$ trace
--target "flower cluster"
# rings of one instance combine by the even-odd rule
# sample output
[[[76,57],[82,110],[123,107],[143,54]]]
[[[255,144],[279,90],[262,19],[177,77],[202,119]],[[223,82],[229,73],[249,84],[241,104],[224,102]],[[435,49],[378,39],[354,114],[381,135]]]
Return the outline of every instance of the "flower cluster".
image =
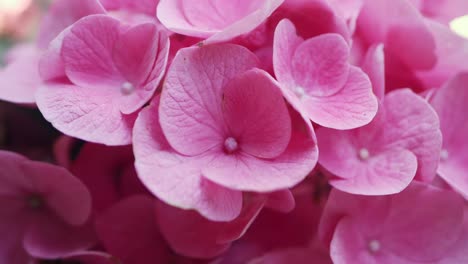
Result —
[[[12,144],[0,153],[0,263],[17,264],[37,263],[126,264],[166,263],[185,264],[301,263],[372,264],[445,264],[468,263],[468,209],[465,200],[468,195],[468,40],[450,29],[450,21],[468,13],[467,0],[155,0],[55,0],[45,13],[35,43],[16,45],[5,57],[6,66],[0,71],[0,99],[33,108],[58,131],[44,140],[41,148],[54,150],[47,163],[29,159],[31,153]],[[30,124],[26,121],[2,125],[7,132],[19,126],[32,138],[43,123]],[[16,115],[0,106],[0,115]]]

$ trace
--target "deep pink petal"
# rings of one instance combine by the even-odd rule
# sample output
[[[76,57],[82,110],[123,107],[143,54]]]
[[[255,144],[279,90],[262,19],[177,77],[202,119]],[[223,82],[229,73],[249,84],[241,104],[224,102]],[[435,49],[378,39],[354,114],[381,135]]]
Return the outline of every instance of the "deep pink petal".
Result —
[[[100,239],[109,253],[115,256],[124,263],[133,264],[166,263],[170,262],[170,257],[171,253],[164,240],[159,232],[155,215],[156,205],[156,201],[150,197],[142,196],[132,196],[116,204],[98,216],[96,220],[96,229]]]
[[[265,197],[257,196],[246,202],[242,211],[238,217],[229,222],[214,222],[210,221],[193,211],[187,211],[172,207],[159,202],[157,216],[162,233],[174,251],[183,255],[198,258],[211,258],[219,255],[227,250],[232,242],[240,238],[255,219],[262,208],[265,201]]]
[[[371,44],[383,42],[386,48],[386,54],[390,54],[398,58],[406,65],[413,69],[430,69],[436,62],[434,38],[431,35],[421,15],[415,7],[405,0],[378,0],[374,1],[365,1],[357,22],[359,30],[366,41]]]
[[[289,248],[270,252],[247,263],[250,264],[286,264],[290,263],[301,264],[307,264],[311,263],[318,264],[330,264],[332,263],[329,257],[324,253],[319,251],[312,248]]]
[[[223,89],[232,78],[241,73],[256,66],[257,62],[255,55],[241,46],[227,44],[225,45],[213,45],[200,48],[198,47],[184,49],[178,52],[168,72],[161,97],[160,114],[161,126],[165,136],[172,147],[177,151],[186,155],[197,155],[223,143],[225,130],[221,106]]]
[[[33,161],[27,161],[22,165],[23,172],[29,179],[34,187],[36,192],[41,195],[48,208],[60,217],[65,223],[76,226],[84,224],[90,216],[91,212],[91,196],[88,190],[83,183],[66,170],[60,167],[44,163]]]
[[[239,143],[239,150],[259,158],[275,158],[284,152],[288,145],[291,138],[291,120],[288,109],[277,83],[265,71],[254,69],[242,74],[230,81],[224,88],[222,107],[225,121],[229,130],[228,136],[234,138]]]
[[[174,206],[185,209],[194,209],[204,216],[215,221],[228,221],[233,219],[239,215],[242,205],[242,196],[241,192],[231,190],[218,185],[201,177],[200,168],[207,165],[207,158],[202,156],[190,158],[179,154],[173,150],[164,136],[159,120],[159,97],[153,100],[152,104],[141,112],[134,129],[134,151],[136,159],[136,168],[140,179],[152,193],[162,200]]]
[[[65,257],[72,255],[90,248],[97,242],[91,222],[82,226],[70,226],[53,215],[49,214],[42,214],[34,217],[34,221],[31,222],[26,231],[23,242],[24,247],[29,254],[38,258],[51,259],[56,259]]]

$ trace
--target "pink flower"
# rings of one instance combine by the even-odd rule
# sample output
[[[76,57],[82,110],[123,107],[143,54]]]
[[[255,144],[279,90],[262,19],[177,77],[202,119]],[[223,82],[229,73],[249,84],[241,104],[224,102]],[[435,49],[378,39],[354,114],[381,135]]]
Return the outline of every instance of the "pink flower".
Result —
[[[317,133],[318,140],[321,151],[319,161],[324,168],[337,177],[330,178],[330,184],[336,188],[349,193],[369,195],[380,195],[398,193],[408,186],[413,179],[425,181],[431,181],[435,175],[438,163],[442,140],[438,118],[435,112],[426,101],[407,89],[390,92],[385,96],[377,117],[369,125],[353,130],[341,131],[324,128],[319,129]]]
[[[468,180],[467,176],[468,164],[468,144],[466,138],[468,134],[468,124],[466,120],[468,93],[467,85],[468,81],[468,73],[460,73],[435,92],[431,98],[430,102],[438,114],[440,119],[443,141],[442,150],[440,153],[440,163],[437,171],[439,175],[453,187],[466,197],[468,197]]]
[[[1,183],[0,194],[1,211],[0,216],[0,233],[2,237],[0,244],[0,263],[21,264],[28,263],[32,257],[51,259],[68,256],[84,250],[93,245],[95,241],[92,230],[87,222],[91,212],[91,195],[83,184],[64,169],[44,163],[32,161],[13,153],[0,151],[0,179]]]
[[[289,101],[296,107],[300,109],[314,122],[320,125],[337,129],[349,129],[362,126],[370,122],[377,112],[377,100],[373,94],[371,84],[367,76],[359,68],[352,66],[348,63],[349,53],[349,47],[343,38],[337,34],[325,34],[305,40],[296,35],[294,25],[288,20],[283,20],[278,24],[275,34],[273,61],[276,76],[283,88]]]
[[[75,159],[71,161],[70,170],[77,177],[87,186],[93,198],[93,208],[95,212],[101,212],[126,197],[141,194],[149,194],[138,178],[134,166],[134,159],[131,146],[110,147],[91,143],[86,143],[80,149]]]
[[[161,0],[157,9],[157,17],[165,27],[174,32],[184,35],[208,39],[204,43],[224,42],[252,31],[263,22],[282,4],[284,0],[248,0],[236,1],[224,0],[220,1],[208,0],[197,1],[185,0]]]
[[[375,197],[351,195],[335,190],[331,193],[321,221],[320,230],[323,241],[330,245],[330,254],[334,264],[349,263],[383,264],[406,263],[435,263],[451,255],[452,248],[457,248],[462,234],[464,218],[463,200],[453,192],[439,189],[426,185],[414,183],[399,194]]]
[[[228,250],[233,242],[241,238],[254,221],[266,202],[267,196],[263,195],[245,195],[243,207],[241,212],[238,217],[228,222],[214,222],[207,219],[195,211],[191,210],[182,210],[158,201],[156,217],[159,225],[160,231],[173,251],[181,255],[194,258],[209,259],[220,255]]]
[[[149,107],[142,111],[135,125],[134,136],[134,147],[137,171],[141,180],[160,199],[172,205],[186,209],[195,209],[210,220],[223,221],[233,220],[239,213],[242,203],[242,191],[270,192],[292,187],[306,177],[316,163],[317,151],[311,126],[286,104],[277,83],[265,72],[254,68],[257,64],[257,58],[246,49],[239,46],[229,44],[182,49],[176,56],[168,73],[160,101],[156,98]]]
[[[36,97],[38,106],[44,116],[48,120],[59,130],[69,135],[89,141],[111,145],[122,145],[129,144],[131,140],[131,132],[137,111],[152,97],[164,74],[169,50],[169,43],[166,34],[160,31],[154,23],[147,23],[130,26],[121,23],[117,20],[105,15],[91,15],[80,20],[54,40],[41,62],[41,73],[49,82],[38,90]]]
[[[160,233],[157,225],[156,216],[156,201],[146,196],[139,195],[137,196],[132,196],[122,200],[100,214],[96,219],[96,231],[104,247],[110,254],[115,256],[121,263],[132,264],[170,263],[172,255],[170,250]]]

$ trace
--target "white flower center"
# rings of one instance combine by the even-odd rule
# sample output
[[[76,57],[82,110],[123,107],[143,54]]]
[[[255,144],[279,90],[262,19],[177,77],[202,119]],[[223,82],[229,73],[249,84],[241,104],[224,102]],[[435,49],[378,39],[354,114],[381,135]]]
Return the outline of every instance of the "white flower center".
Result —
[[[440,157],[441,161],[445,161],[449,158],[449,154],[447,150],[445,149],[443,149],[440,154]]]
[[[121,93],[124,95],[128,95],[134,92],[135,88],[134,85],[129,82],[124,82],[121,86]]]
[[[379,241],[377,240],[371,240],[368,245],[368,248],[370,252],[375,253],[379,251],[381,246]]]
[[[368,149],[364,148],[361,148],[359,151],[359,158],[362,160],[366,160],[370,157],[370,153],[369,153]]]
[[[228,137],[224,142],[224,147],[226,152],[228,153],[232,153],[238,149],[238,142],[232,137]]]
[[[294,92],[299,99],[302,99],[306,93],[304,89],[305,88],[303,88],[299,86],[297,86],[294,90]]]

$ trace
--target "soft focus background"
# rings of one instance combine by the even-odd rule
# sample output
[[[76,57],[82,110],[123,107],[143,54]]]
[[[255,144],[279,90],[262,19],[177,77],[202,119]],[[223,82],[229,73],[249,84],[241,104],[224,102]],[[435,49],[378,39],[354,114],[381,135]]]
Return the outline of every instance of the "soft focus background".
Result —
[[[12,150],[23,154],[35,160],[52,160],[52,149],[53,141],[59,134],[43,118],[39,111],[30,106],[21,106],[6,102],[0,101],[0,149]],[[32,40],[37,32],[41,16],[45,10],[50,0],[0,0],[0,68],[4,63],[4,55],[13,44],[18,43],[28,42]]]

